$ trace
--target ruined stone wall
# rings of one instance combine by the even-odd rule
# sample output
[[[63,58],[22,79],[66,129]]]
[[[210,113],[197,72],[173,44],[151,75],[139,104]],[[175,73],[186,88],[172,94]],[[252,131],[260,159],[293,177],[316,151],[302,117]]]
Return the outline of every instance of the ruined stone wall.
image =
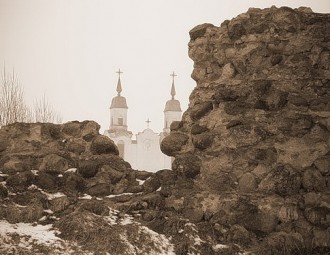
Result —
[[[174,156],[173,170],[182,178],[193,182],[195,194],[182,198],[184,204],[191,209],[185,215],[192,220],[209,222],[224,240],[245,243],[253,242],[260,237],[271,245],[275,239],[284,245],[330,246],[330,173],[329,169],[330,151],[330,15],[314,13],[308,8],[291,9],[286,7],[278,8],[272,7],[262,10],[253,8],[229,21],[225,21],[218,27],[208,24],[199,25],[190,31],[189,56],[194,62],[192,78],[198,83],[190,97],[189,109],[184,113],[182,121],[174,123],[171,127],[171,134],[164,139],[161,148],[167,155]]]
[[[93,196],[104,196],[126,192],[141,192],[143,189],[136,180],[136,171],[132,170],[130,164],[118,156],[118,149],[111,139],[98,133],[100,127],[95,121],[86,121],[82,122],[74,121],[63,124],[41,123],[16,123],[0,128],[0,188],[5,189],[1,182],[4,182],[11,192],[25,192],[32,185],[50,192],[63,191],[67,192],[68,196],[77,196],[86,193]]]

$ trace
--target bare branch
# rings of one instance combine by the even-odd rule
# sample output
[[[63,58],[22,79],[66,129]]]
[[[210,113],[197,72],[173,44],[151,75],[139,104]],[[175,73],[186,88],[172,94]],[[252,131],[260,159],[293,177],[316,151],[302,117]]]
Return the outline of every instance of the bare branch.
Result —
[[[62,122],[62,118],[58,113],[54,111],[52,106],[49,103],[49,102],[44,94],[42,98],[36,101],[35,100],[34,108],[34,112],[35,122],[41,122],[46,123],[44,122],[60,123]]]
[[[23,90],[15,73],[13,69],[12,74],[8,74],[4,65],[3,71],[1,75],[0,94],[0,126],[5,125],[16,122],[27,122],[29,119],[29,114],[30,116],[29,110],[24,101]]]

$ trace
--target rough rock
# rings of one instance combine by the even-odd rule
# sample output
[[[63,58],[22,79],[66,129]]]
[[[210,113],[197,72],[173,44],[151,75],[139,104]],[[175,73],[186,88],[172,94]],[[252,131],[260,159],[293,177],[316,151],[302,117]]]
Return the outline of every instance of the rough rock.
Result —
[[[330,114],[330,50],[329,46],[330,18],[329,14],[319,14],[305,8],[293,9],[286,7],[273,7],[266,9],[253,8],[231,20],[223,22],[219,28],[210,24],[201,24],[190,31],[189,56],[194,62],[192,78],[198,83],[190,96],[189,109],[183,114],[182,121],[173,128],[162,145],[164,153],[175,157],[172,168],[179,178],[166,199],[166,206],[175,205],[175,201],[190,201],[195,211],[191,210],[191,215],[199,221],[207,221],[208,215],[212,215],[210,223],[213,227],[219,229],[219,234],[225,239],[240,243],[245,239],[244,245],[258,243],[265,246],[265,255],[269,250],[281,255],[286,248],[289,253],[297,249],[309,249],[317,237],[319,246],[325,247],[327,243],[321,236],[328,227],[330,205],[325,198],[329,196]],[[188,214],[185,202],[178,204],[177,208]],[[175,147],[174,143],[178,140],[178,131],[185,141]],[[190,184],[180,181],[183,177],[190,180]],[[264,240],[260,242],[250,237],[255,236]],[[192,215],[205,215],[200,218]],[[222,234],[231,229],[226,236]]]
[[[117,147],[111,139],[105,136],[99,135],[98,135],[92,140],[91,147],[91,152],[95,154],[110,154],[119,155],[119,152]]]
[[[168,136],[163,139],[161,145],[160,149],[161,147],[162,152],[170,156],[173,156],[177,154],[184,146],[187,142],[188,140],[188,136],[184,134],[177,132],[174,133],[172,133],[171,136]]]

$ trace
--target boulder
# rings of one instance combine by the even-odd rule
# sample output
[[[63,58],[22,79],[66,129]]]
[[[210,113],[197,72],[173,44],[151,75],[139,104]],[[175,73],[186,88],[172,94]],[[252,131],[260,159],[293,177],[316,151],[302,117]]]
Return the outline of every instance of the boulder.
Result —
[[[43,172],[39,172],[37,176],[35,176],[35,184],[42,189],[50,191],[52,190],[56,190],[57,186],[56,180],[56,176]]]
[[[67,159],[63,158],[63,157],[56,154],[50,154],[46,156],[45,156],[40,166],[39,170],[42,171],[53,174],[57,174],[64,173],[68,168],[69,170],[70,163]]]
[[[73,122],[68,122],[64,124],[63,125],[62,132],[66,135],[72,137],[78,137],[80,134],[81,130],[81,126],[79,122],[77,121],[71,121]]]
[[[184,134],[177,132],[173,132],[168,136],[167,136],[162,140],[160,148],[163,153],[169,156],[174,156],[180,152],[186,144],[188,141],[188,136]]]
[[[65,172],[65,173],[63,176],[63,182],[62,186],[65,191],[70,192],[76,193],[79,192],[84,192],[86,189],[87,182],[86,181],[82,176],[76,173],[72,172]]]
[[[259,190],[266,192],[274,192],[282,196],[295,194],[300,190],[301,184],[301,177],[299,173],[294,169],[291,167],[287,165],[285,166],[279,165],[270,172],[265,179],[262,180],[258,186]]]
[[[200,173],[201,169],[201,160],[196,155],[189,153],[185,154],[183,154],[176,157],[174,161],[172,166],[173,170],[179,176],[183,176],[187,178],[194,178]]]
[[[100,172],[104,172],[108,174],[110,179],[111,183],[114,184],[118,182],[123,178],[125,177],[125,173],[112,168],[112,167],[108,165],[105,165],[101,167]]]
[[[242,226],[240,225],[232,225],[226,234],[226,239],[228,242],[232,242],[245,245],[250,243],[251,241],[251,237],[254,235],[250,235],[252,234]]]
[[[30,171],[26,171],[24,172],[19,172],[13,175],[9,176],[6,182],[7,186],[9,187],[16,192],[22,192],[26,191],[29,186],[34,183],[35,178],[34,174]]]
[[[250,173],[246,173],[239,179],[238,186],[240,191],[243,192],[253,192],[257,190],[258,185],[257,181],[254,175]]]
[[[162,186],[167,185],[171,185],[175,184],[176,180],[177,180],[177,176],[175,172],[171,170],[167,169],[163,169],[156,172],[156,175],[160,182]]]
[[[161,183],[159,179],[156,175],[154,175],[150,177],[143,183],[144,191],[146,193],[151,193],[155,191],[161,187]]]
[[[100,154],[108,154],[119,155],[119,152],[117,147],[111,139],[105,136],[99,135],[98,135],[92,140],[91,145],[91,147],[90,148],[92,153],[95,154],[99,155]]]
[[[60,212],[64,210],[71,204],[70,201],[66,195],[61,195],[63,196],[58,196],[53,198],[48,201],[48,207],[51,211],[56,212]]]
[[[320,207],[307,208],[304,213],[305,216],[308,221],[314,225],[321,227],[326,227],[326,228],[330,227],[330,209],[326,207],[322,207],[318,206]]]
[[[315,168],[311,167],[305,170],[302,177],[302,186],[308,191],[322,191],[326,189],[326,184],[325,180],[319,170]]]
[[[200,119],[204,116],[208,114],[209,112],[213,110],[213,103],[210,101],[205,102],[199,103],[193,106],[192,107],[190,110],[190,115],[192,120],[195,121],[199,120]]]
[[[80,160],[78,164],[78,172],[82,177],[86,178],[90,178],[95,176],[99,170],[101,166],[100,162],[93,160]]]
[[[190,30],[189,35],[190,33],[190,39],[193,40],[197,39],[198,37],[202,37],[205,33],[207,29],[207,28],[212,27],[210,28],[215,27],[211,24],[209,23],[206,23],[199,25]]]
[[[111,194],[112,190],[110,184],[106,183],[98,183],[90,187],[86,190],[86,193],[93,196],[106,196]]]

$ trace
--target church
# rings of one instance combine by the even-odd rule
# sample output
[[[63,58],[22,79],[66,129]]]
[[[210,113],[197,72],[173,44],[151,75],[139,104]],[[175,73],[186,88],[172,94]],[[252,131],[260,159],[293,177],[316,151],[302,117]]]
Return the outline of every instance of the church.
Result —
[[[171,169],[172,158],[162,153],[160,149],[160,144],[163,139],[170,131],[170,126],[173,121],[180,121],[182,112],[180,102],[174,98],[176,94],[174,80],[175,75],[173,71],[172,75],[171,99],[166,102],[164,110],[164,125],[163,132],[159,133],[155,133],[149,126],[149,120],[147,121],[148,127],[142,131],[135,135],[128,129],[127,122],[127,116],[128,108],[126,98],[121,95],[122,89],[120,74],[122,73],[119,69],[118,73],[118,79],[116,91],[117,91],[117,96],[112,99],[110,110],[110,125],[108,130],[105,130],[104,134],[112,139],[118,147],[120,156],[131,164],[133,169],[144,170],[152,172],[155,172],[162,169]]]

